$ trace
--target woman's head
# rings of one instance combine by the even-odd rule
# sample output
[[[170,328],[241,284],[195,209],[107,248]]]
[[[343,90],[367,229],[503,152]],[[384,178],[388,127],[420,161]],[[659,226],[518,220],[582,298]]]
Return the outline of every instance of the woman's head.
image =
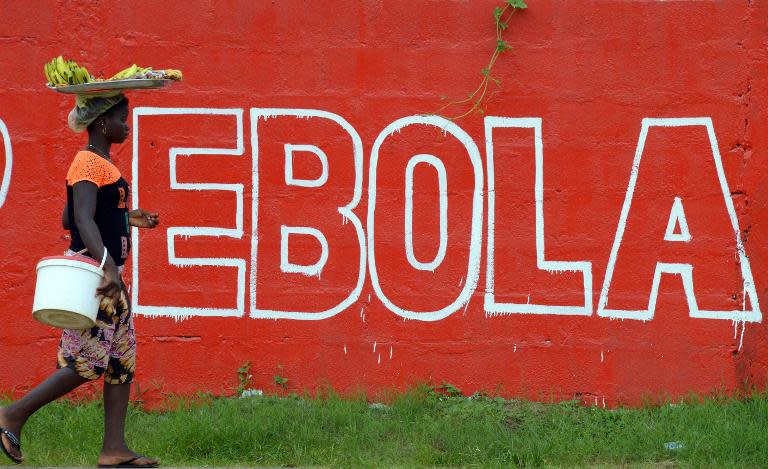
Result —
[[[101,138],[103,138],[110,143],[122,143],[127,139],[130,129],[127,123],[129,111],[129,102],[127,97],[121,95],[121,99],[102,113],[97,116],[87,127],[89,135],[97,134]]]
[[[76,132],[84,132],[87,128],[90,137],[96,137],[106,139],[113,143],[120,143],[127,138],[128,127],[126,123],[128,111],[128,100],[121,92],[110,95],[102,96],[90,96],[78,95],[75,106],[69,114],[68,119],[69,127]]]

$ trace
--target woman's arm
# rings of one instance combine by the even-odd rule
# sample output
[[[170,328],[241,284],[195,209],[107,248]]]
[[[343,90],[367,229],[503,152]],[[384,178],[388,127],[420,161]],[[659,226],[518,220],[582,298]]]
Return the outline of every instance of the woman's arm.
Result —
[[[81,238],[90,255],[97,260],[101,260],[105,250],[104,244],[94,219],[97,197],[97,185],[89,181],[81,181],[74,184],[73,189],[74,216],[76,225]],[[116,264],[108,252],[104,268],[105,276],[101,286],[97,290],[97,294],[110,298],[113,302],[119,299],[122,287]]]

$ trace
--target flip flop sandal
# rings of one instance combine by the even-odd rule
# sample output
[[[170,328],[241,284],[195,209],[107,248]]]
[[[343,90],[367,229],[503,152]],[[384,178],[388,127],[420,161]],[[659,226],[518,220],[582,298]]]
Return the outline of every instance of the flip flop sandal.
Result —
[[[19,440],[17,436],[13,433],[0,427],[0,436],[5,436],[12,445],[21,453],[21,445]],[[16,464],[19,464],[23,461],[13,456],[0,438],[0,447],[5,454]]]
[[[113,464],[109,465],[105,464],[99,464],[98,467],[101,468],[159,468],[159,463],[145,464],[134,464],[134,462],[147,456],[140,455],[135,457],[117,464]]]

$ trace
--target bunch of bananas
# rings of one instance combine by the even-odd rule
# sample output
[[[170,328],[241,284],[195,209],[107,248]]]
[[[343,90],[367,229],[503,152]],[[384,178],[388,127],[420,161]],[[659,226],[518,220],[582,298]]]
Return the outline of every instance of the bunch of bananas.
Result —
[[[149,71],[151,71],[151,67],[149,68],[142,68],[133,63],[133,65],[119,72],[110,78],[109,80],[118,80],[134,78],[144,78],[144,75]]]
[[[93,80],[90,74],[86,68],[78,66],[73,60],[64,60],[62,56],[59,56],[44,65],[44,72],[49,84],[53,86],[75,85],[76,84],[88,83]]]

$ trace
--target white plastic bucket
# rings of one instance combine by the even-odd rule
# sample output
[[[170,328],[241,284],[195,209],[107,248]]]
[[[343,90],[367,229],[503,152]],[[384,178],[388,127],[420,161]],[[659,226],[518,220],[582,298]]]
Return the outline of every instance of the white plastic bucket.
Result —
[[[55,256],[41,259],[36,268],[37,276],[33,308],[33,317],[42,323],[60,328],[75,329],[88,329],[94,326],[102,297],[96,295],[96,290],[101,284],[104,274],[101,265],[92,259],[84,256]]]

